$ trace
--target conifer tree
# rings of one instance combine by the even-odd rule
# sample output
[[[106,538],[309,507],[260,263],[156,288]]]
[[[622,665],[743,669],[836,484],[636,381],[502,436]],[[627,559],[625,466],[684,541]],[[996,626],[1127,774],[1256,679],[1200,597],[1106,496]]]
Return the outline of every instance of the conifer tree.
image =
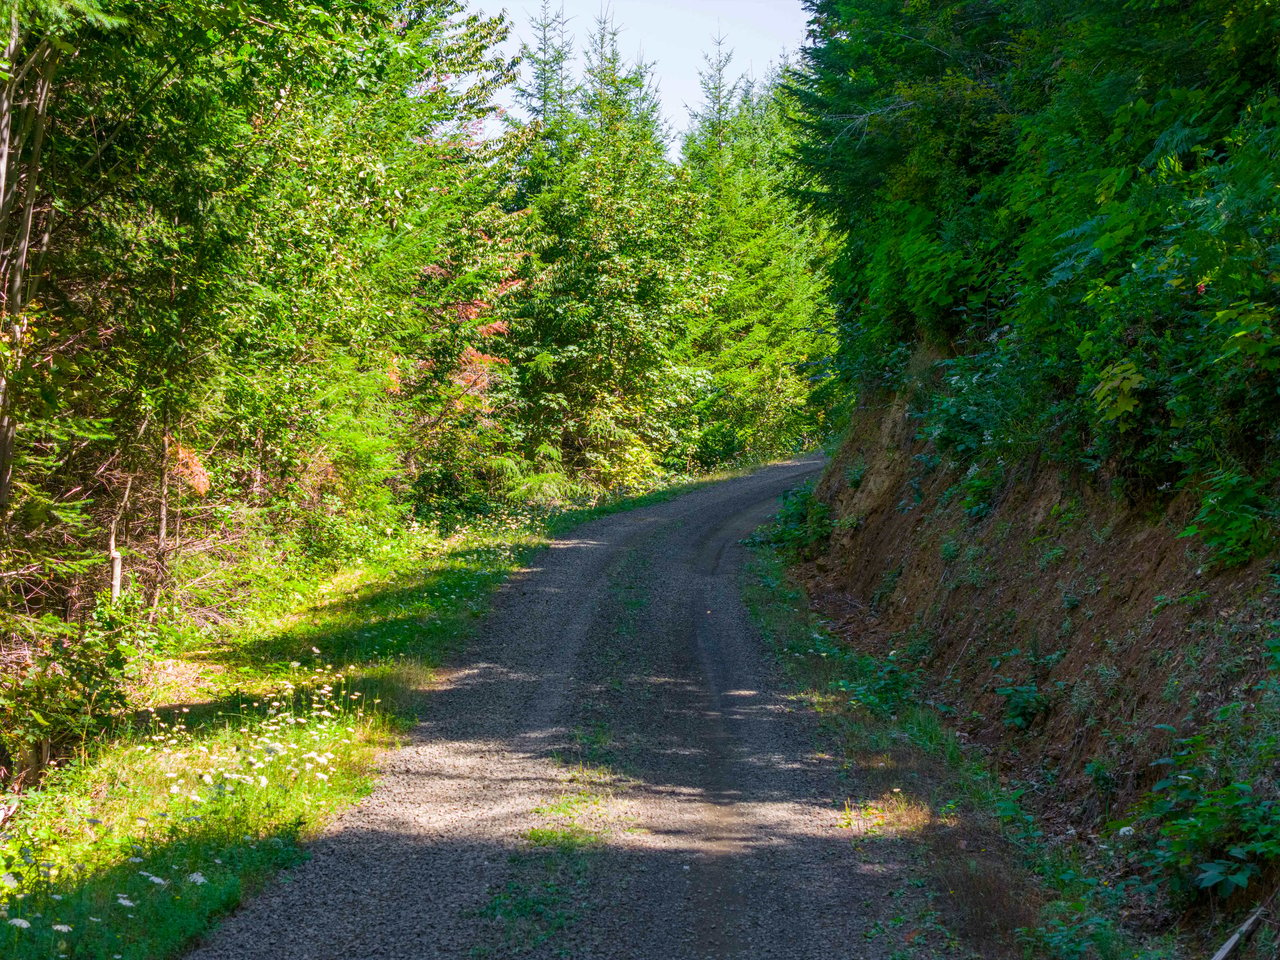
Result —
[[[715,280],[710,312],[691,327],[686,348],[691,362],[708,367],[715,377],[696,409],[697,427],[687,431],[691,460],[708,466],[741,457],[780,454],[814,440],[821,431],[823,405],[813,401],[815,386],[822,378],[821,361],[828,346],[829,307],[824,276],[830,245],[822,219],[800,208],[795,196],[799,186],[789,154],[795,137],[785,120],[786,100],[775,75],[759,85],[731,74],[732,52],[719,37],[701,74],[704,103],[692,111],[692,125],[683,142],[683,161],[702,197],[708,217],[704,263]]]
[[[516,195],[529,199],[523,240],[531,254],[521,265],[521,291],[509,299],[511,353],[525,458],[542,466],[549,458],[563,469],[602,486],[641,481],[659,471],[664,450],[673,444],[673,411],[681,404],[681,376],[670,354],[690,321],[705,305],[705,288],[694,265],[699,206],[684,177],[665,157],[661,114],[646,65],[628,62],[620,51],[618,27],[603,16],[589,36],[583,77],[567,107],[572,116],[565,130],[573,148],[561,153],[561,163],[550,172],[535,153],[517,176]]]

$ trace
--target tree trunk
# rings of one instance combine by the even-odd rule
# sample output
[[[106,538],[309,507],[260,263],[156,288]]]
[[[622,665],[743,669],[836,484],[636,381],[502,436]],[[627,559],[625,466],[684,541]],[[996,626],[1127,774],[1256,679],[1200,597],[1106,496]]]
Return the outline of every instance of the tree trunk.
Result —
[[[60,55],[48,40],[37,43],[23,57],[31,39],[22,33],[16,10],[11,15],[3,56],[12,69],[0,89],[0,336],[9,343],[0,364],[0,522],[6,517],[11,503],[17,424],[16,379],[22,360],[27,324],[23,314],[36,285],[30,267],[41,258],[49,240],[51,209],[40,210],[42,199],[40,177],[47,131],[47,110]],[[39,240],[33,246],[32,237],[38,234]],[[37,231],[37,218],[44,222]]]
[[[117,536],[117,530],[128,504],[132,485],[132,476],[127,480],[125,492],[120,507],[112,521],[110,529],[110,536],[108,554],[111,566],[111,601],[113,605],[117,603],[121,595],[122,589],[122,555],[118,549]]]
[[[170,481],[170,438],[166,430],[163,438],[160,480],[160,496],[158,512],[158,530],[155,557],[155,576],[150,606],[150,621],[155,622],[159,601],[166,580],[168,543],[168,516]]]

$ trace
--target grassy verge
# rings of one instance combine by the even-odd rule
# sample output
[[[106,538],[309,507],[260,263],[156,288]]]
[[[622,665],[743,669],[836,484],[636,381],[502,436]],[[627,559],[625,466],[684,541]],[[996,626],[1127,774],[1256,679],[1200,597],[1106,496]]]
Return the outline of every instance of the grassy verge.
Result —
[[[809,611],[803,591],[789,579],[784,554],[770,542],[757,543],[744,590],[749,608],[805,698],[820,713],[848,769],[855,792],[845,816],[864,833],[910,839],[923,846],[918,860],[927,874],[945,927],[982,958],[1026,956],[1078,960],[1159,960],[1184,956],[1171,934],[1139,943],[1116,920],[1124,899],[1106,878],[1096,877],[1066,848],[1047,845],[1033,818],[1019,805],[1019,793],[1001,783],[979,752],[965,745],[947,725],[944,713],[921,698],[917,676],[893,653],[880,660],[852,650],[830,635]],[[786,544],[796,539],[785,530],[765,537]]]
[[[133,696],[134,709],[18,799],[19,807],[0,835],[0,954],[8,958],[83,958],[133,960],[174,956],[273,873],[302,859],[304,841],[372,788],[373,760],[415,714],[435,669],[460,648],[488,608],[493,590],[553,537],[598,516],[673,498],[720,475],[586,508],[548,514],[514,513],[477,519],[449,537],[418,530],[379,545],[369,558],[321,580],[289,584],[285,596],[258,596],[233,629],[172,643]]]

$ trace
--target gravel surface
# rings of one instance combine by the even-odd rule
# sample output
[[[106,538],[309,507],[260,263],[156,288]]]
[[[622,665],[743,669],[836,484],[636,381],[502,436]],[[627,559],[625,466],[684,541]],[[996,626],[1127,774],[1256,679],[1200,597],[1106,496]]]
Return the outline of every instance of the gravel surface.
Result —
[[[906,875],[892,848],[855,846],[839,818],[849,787],[818,749],[815,718],[790,699],[740,601],[741,541],[775,510],[777,496],[820,468],[813,459],[779,465],[660,504],[590,522],[557,542],[504,588],[480,637],[431,694],[409,745],[385,757],[377,790],[312,844],[312,858],[231,916],[190,960],[517,957],[641,958],[876,958],[890,956],[876,935],[904,905],[890,895]]]

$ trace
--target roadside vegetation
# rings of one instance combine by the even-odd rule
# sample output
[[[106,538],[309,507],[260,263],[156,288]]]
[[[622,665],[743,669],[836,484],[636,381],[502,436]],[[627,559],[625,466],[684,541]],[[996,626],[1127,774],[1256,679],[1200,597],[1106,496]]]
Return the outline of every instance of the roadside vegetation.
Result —
[[[903,504],[918,473],[887,455],[859,479],[871,488],[854,498],[837,464],[822,480],[830,504],[804,488],[787,497],[775,526],[763,532],[749,597],[848,755],[852,784],[885,810],[879,787],[910,770],[920,807],[900,812],[930,848],[934,879],[951,916],[971,935],[993,938],[1009,954],[1051,958],[1192,957],[1215,951],[1273,890],[1269,850],[1277,662],[1269,651],[1275,588],[1258,589],[1246,573],[1216,584],[1191,569],[1163,581],[1200,588],[1182,596],[1163,596],[1151,582],[1127,604],[1115,605],[1114,592],[1133,590],[1134,581],[1115,574],[1134,563],[1129,553],[1114,554],[1110,535],[1090,529],[1107,497],[1083,506],[1029,491],[975,524],[944,494],[959,476],[941,470],[922,490],[921,502]],[[1236,957],[1269,957],[1276,947],[1275,925],[1266,924]],[[1143,542],[1153,567],[1169,565],[1168,530]],[[1151,521],[1127,515],[1117,537],[1148,532]],[[861,423],[882,443],[880,416],[871,414]],[[841,524],[874,503],[877,520]],[[1207,620],[1203,613],[1211,590],[1222,607]],[[957,541],[956,522],[973,525]]]
[[[178,638],[130,693],[131,710],[112,717],[48,768],[38,788],[24,793],[0,840],[0,884],[4,885],[0,937],[9,957],[149,958],[173,955],[277,871],[301,861],[304,842],[369,790],[376,753],[398,742],[415,717],[435,670],[460,649],[488,608],[492,591],[553,536],[593,517],[665,500],[719,476],[579,509],[496,512],[448,535],[424,527],[383,542],[369,557],[325,577],[286,584],[217,636]],[[550,826],[528,838],[533,856],[552,855],[572,839],[578,794],[566,794],[565,807],[547,810]],[[495,900],[495,917],[505,917],[510,908]]]
[[[1280,767],[1276,750],[1276,535],[1280,527],[1276,336],[1280,238],[1276,228],[1280,12],[1255,0],[1192,0],[1186,3],[809,0],[811,36],[789,81],[800,110],[797,162],[814,183],[806,199],[828,216],[839,247],[830,269],[838,339],[831,390],[859,397],[860,409],[797,534],[808,580],[851,609],[841,637],[875,660],[886,684],[918,671],[930,695],[958,712],[955,725],[983,741],[1040,812],[1053,815],[1056,836],[1100,864],[1110,888],[1128,891],[1122,911],[1133,926],[1207,932],[1219,915],[1242,916],[1272,897],[1280,851]],[[1103,955],[1087,919],[1043,949],[1055,957]]]

